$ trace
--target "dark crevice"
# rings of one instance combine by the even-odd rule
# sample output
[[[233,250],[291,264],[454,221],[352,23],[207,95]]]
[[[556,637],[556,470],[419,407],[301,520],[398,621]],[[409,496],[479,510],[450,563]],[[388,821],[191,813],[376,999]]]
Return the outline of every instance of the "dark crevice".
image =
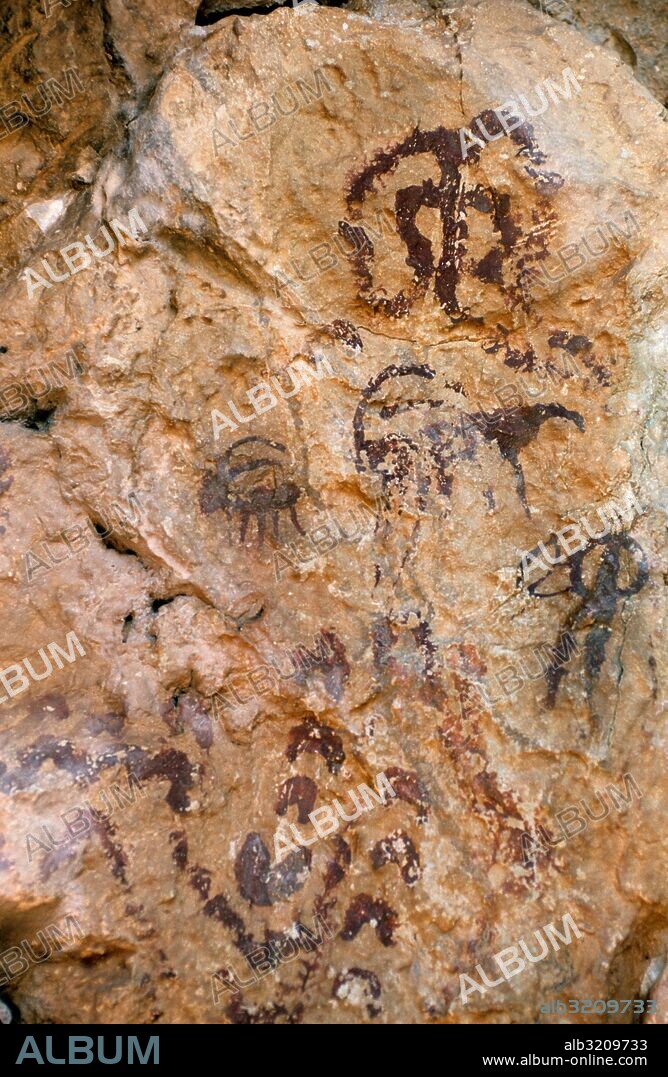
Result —
[[[48,430],[52,425],[54,416],[57,409],[58,405],[54,405],[45,407],[35,407],[35,409],[29,417],[17,420],[28,429],[39,431]]]
[[[172,597],[160,598],[156,598],[152,600],[151,605],[151,609],[154,614],[162,607],[169,604],[174,601],[175,597],[185,597],[183,596],[170,596]]]
[[[206,26],[214,24],[220,20],[231,16],[244,17],[269,14],[276,10],[283,8],[290,10],[295,10],[291,0],[287,2],[259,4],[247,7],[226,7],[223,0],[201,0],[196,15],[195,24],[199,26]],[[315,0],[312,6],[347,8],[347,3],[338,3],[327,0]]]
[[[240,632],[245,625],[254,623],[261,619],[265,611],[264,605],[254,612],[248,612],[237,619],[236,623],[238,632],[239,630]]]
[[[199,587],[194,584],[179,581],[180,586],[189,589],[180,591],[172,595],[153,599],[151,605],[152,610],[155,614],[160,607],[170,603],[179,598],[191,599],[195,599],[210,607],[218,612],[216,605],[211,601],[205,593],[201,592]]]
[[[27,429],[42,432],[49,429],[53,424],[55,413],[58,407],[58,403],[40,405],[33,399],[32,406],[16,413],[0,414],[0,422],[15,422]]]
[[[111,950],[100,953],[95,953],[80,957],[79,962],[85,967],[89,967],[94,966],[111,958],[116,957],[119,952],[120,951]]]
[[[103,39],[102,37],[103,50],[112,70],[118,71],[131,88],[134,89],[134,85],[126,64],[113,39],[112,26],[112,18],[107,6],[106,0],[103,0],[101,7],[101,14],[103,26]]]
[[[124,618],[122,630],[122,638],[123,642],[127,642],[132,626],[134,622],[134,614],[135,613],[131,612]]]
[[[139,554],[132,548],[124,544],[121,538],[109,531],[108,527],[97,520],[91,518],[90,522],[101,540],[104,546],[121,554],[137,557],[147,570],[149,568],[143,561]]]
[[[195,24],[199,26],[211,25],[224,18],[235,15],[243,17],[253,15],[270,13],[280,7],[289,5],[274,3],[262,4],[252,7],[226,8],[220,0],[201,0],[196,15]]]
[[[138,557],[139,555],[132,549],[126,546],[103,525],[96,522],[94,525],[95,530],[102,540],[103,544],[108,548],[113,549],[117,552]]]

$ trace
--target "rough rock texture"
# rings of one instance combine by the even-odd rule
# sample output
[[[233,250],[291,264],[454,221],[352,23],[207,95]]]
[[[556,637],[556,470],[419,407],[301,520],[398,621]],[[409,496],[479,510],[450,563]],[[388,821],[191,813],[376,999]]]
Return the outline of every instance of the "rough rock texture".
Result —
[[[0,340],[4,412],[0,431],[2,670],[29,658],[40,675],[40,649],[74,631],[85,652],[0,705],[0,954],[71,916],[80,927],[70,942],[1,988],[27,1022],[422,1023],[561,1021],[539,1008],[557,999],[653,999],[665,1021],[666,899],[661,863],[662,519],[659,508],[663,282],[660,105],[620,59],[565,23],[509,0],[458,5],[454,16],[414,4],[281,11],[194,27],[196,3],[75,4],[40,21],[34,6],[15,7],[6,24],[4,99],[76,63],[87,90],[0,141],[5,271]],[[639,509],[532,583],[520,569],[523,554],[578,521],[632,490]],[[570,912],[581,936],[499,985],[461,999],[460,975],[499,977],[493,955]],[[397,794],[311,844],[275,855],[275,834],[289,822],[311,838],[310,812],[337,800],[351,814],[350,792],[385,772]],[[103,228],[137,210],[146,229],[74,275],[31,291],[24,268],[66,276],[60,249],[89,237],[104,249]],[[492,110],[569,68],[581,87],[506,135]],[[296,922],[311,927],[319,916],[329,927],[320,944],[254,980],[246,957],[263,944],[285,953]],[[630,773],[640,793],[602,816],[597,797]],[[628,223],[581,263],[569,248],[611,221]],[[491,138],[462,156],[459,129],[479,118]],[[101,809],[129,776],[142,788],[108,815]],[[586,823],[564,840],[555,817],[572,805]],[[562,648],[569,633],[575,652],[539,665],[536,647]],[[258,390],[255,416],[246,393],[267,382],[278,404]],[[220,989],[224,970],[245,982],[239,991]],[[571,1015],[575,1023],[633,1018]],[[77,815],[88,799],[100,812]]]
[[[580,28],[593,42],[612,50],[633,69],[634,74],[644,84],[665,104],[668,93],[668,9],[667,5],[622,0],[563,0],[530,0],[531,4],[554,18]]]

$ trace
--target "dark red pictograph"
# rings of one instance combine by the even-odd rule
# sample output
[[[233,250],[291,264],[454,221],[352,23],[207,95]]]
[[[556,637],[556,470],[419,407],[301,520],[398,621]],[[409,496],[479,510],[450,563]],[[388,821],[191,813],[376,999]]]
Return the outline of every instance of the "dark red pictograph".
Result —
[[[484,182],[484,172],[479,168],[481,155],[488,151],[487,145],[472,145],[464,157],[459,129],[439,127],[429,131],[414,130],[408,137],[388,150],[379,150],[366,168],[352,176],[348,184],[347,203],[352,221],[360,220],[365,201],[383,180],[388,180],[404,160],[437,162],[438,180],[431,177],[397,190],[394,199],[396,229],[406,248],[406,265],[413,271],[412,283],[390,296],[375,275],[375,248],[363,225],[340,221],[339,233],[354,246],[349,258],[359,286],[359,296],[375,310],[395,318],[406,316],[432,285],[438,302],[453,324],[467,319],[471,313],[460,301],[459,290],[465,271],[484,283],[498,285],[512,306],[528,302],[521,284],[532,263],[546,257],[549,226],[555,219],[550,200],[565,182],[559,174],[542,169],[547,157],[538,147],[530,124],[525,123],[506,133],[495,111],[485,109],[468,124],[482,123],[492,142],[505,135],[516,155],[524,161],[524,171],[530,180],[533,197],[530,208],[531,226],[525,229],[513,209],[511,195]],[[480,214],[489,218],[495,240],[482,257],[468,258],[471,214]],[[440,218],[441,236],[440,250],[435,250],[431,239],[421,231],[418,219],[422,209],[435,210]]]

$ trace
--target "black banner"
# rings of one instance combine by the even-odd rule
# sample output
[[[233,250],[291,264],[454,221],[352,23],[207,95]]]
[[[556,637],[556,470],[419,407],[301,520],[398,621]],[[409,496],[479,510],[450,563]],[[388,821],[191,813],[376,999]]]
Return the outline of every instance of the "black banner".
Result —
[[[547,1025],[469,1024],[448,1025],[444,1032],[448,1047],[462,1052],[467,1063],[491,1072],[549,1066],[577,1068],[620,1066],[643,1070],[659,1062],[662,1045],[665,1055],[665,1043],[657,1025],[626,1025],[556,1024]],[[46,1065],[105,1065],[170,1066],[200,1058],[226,1044],[226,1035],[221,1025],[174,1025],[154,1027],[123,1025],[30,1026],[18,1024],[0,1028],[0,1048],[3,1074],[9,1066],[31,1071]]]

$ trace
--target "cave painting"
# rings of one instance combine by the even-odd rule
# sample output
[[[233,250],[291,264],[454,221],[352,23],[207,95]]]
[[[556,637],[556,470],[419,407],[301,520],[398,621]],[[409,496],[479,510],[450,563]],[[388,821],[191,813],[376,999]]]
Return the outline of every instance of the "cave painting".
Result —
[[[217,461],[215,471],[205,474],[200,493],[200,507],[206,516],[221,509],[230,520],[235,514],[240,520],[240,540],[245,541],[251,519],[256,519],[258,544],[263,545],[268,520],[271,522],[274,538],[279,536],[279,513],[286,512],[298,533],[305,535],[295,510],[302,493],[300,487],[288,477],[287,448],[282,444],[257,435],[236,440]]]
[[[565,661],[558,660],[575,632],[586,630],[583,647],[585,690],[590,704],[606,658],[606,652],[620,600],[638,593],[648,583],[649,573],[646,555],[638,543],[627,532],[596,537],[583,549],[568,557],[566,563],[558,566],[528,586],[528,593],[542,599],[548,599],[563,594],[574,595],[576,602],[559,627],[555,653],[557,657],[545,672],[546,686],[545,706],[549,709],[554,708],[562,679],[573,669],[570,657]],[[558,543],[555,538],[555,553],[558,557]]]
[[[436,372],[425,364],[392,365],[387,367],[367,384],[362,393],[353,421],[356,466],[359,472],[369,470],[381,475],[384,493],[393,489],[405,496],[409,483],[417,493],[418,507],[424,512],[428,493],[448,499],[452,491],[455,468],[458,462],[475,460],[480,443],[495,445],[501,456],[512,468],[518,500],[529,515],[524,474],[520,458],[521,451],[537,437],[543,424],[551,420],[562,420],[574,424],[580,432],[584,431],[584,419],[579,413],[556,403],[543,403],[495,409],[488,412],[459,410],[443,396],[431,397],[422,394],[390,404],[384,403],[389,382],[410,377],[428,383],[436,377]],[[466,403],[466,396],[461,384],[445,382],[443,387],[454,399]],[[405,417],[404,429],[394,429],[389,424],[400,416]],[[370,437],[368,429],[372,422],[381,424],[378,433]]]
[[[509,194],[483,182],[486,174],[479,168],[481,156],[490,152],[487,145],[473,145],[465,159],[462,155],[460,129],[439,127],[429,131],[416,130],[389,150],[377,150],[370,164],[349,179],[346,204],[352,221],[360,221],[367,196],[378,191],[378,181],[388,182],[403,161],[435,167],[439,178],[430,177],[397,190],[393,199],[397,233],[406,247],[405,263],[413,272],[412,282],[391,296],[377,279],[375,246],[361,223],[339,222],[339,233],[355,247],[349,257],[359,291],[359,297],[376,311],[395,318],[406,316],[417,301],[424,298],[433,284],[436,300],[454,325],[471,316],[459,293],[466,273],[483,283],[500,288],[510,307],[528,304],[524,287],[532,265],[548,256],[547,238],[556,219],[550,200],[565,182],[559,174],[541,169],[547,157],[538,147],[530,124],[524,123],[508,133],[493,110],[484,110],[468,124],[483,123],[491,141],[502,139],[512,155],[525,161],[524,171],[532,183],[525,190],[525,214],[518,213]],[[420,230],[424,210],[435,210],[440,222],[440,250],[435,251],[433,241]],[[469,249],[472,232],[480,225],[491,230],[494,238],[480,257],[473,257]],[[526,227],[520,221],[525,215]]]

